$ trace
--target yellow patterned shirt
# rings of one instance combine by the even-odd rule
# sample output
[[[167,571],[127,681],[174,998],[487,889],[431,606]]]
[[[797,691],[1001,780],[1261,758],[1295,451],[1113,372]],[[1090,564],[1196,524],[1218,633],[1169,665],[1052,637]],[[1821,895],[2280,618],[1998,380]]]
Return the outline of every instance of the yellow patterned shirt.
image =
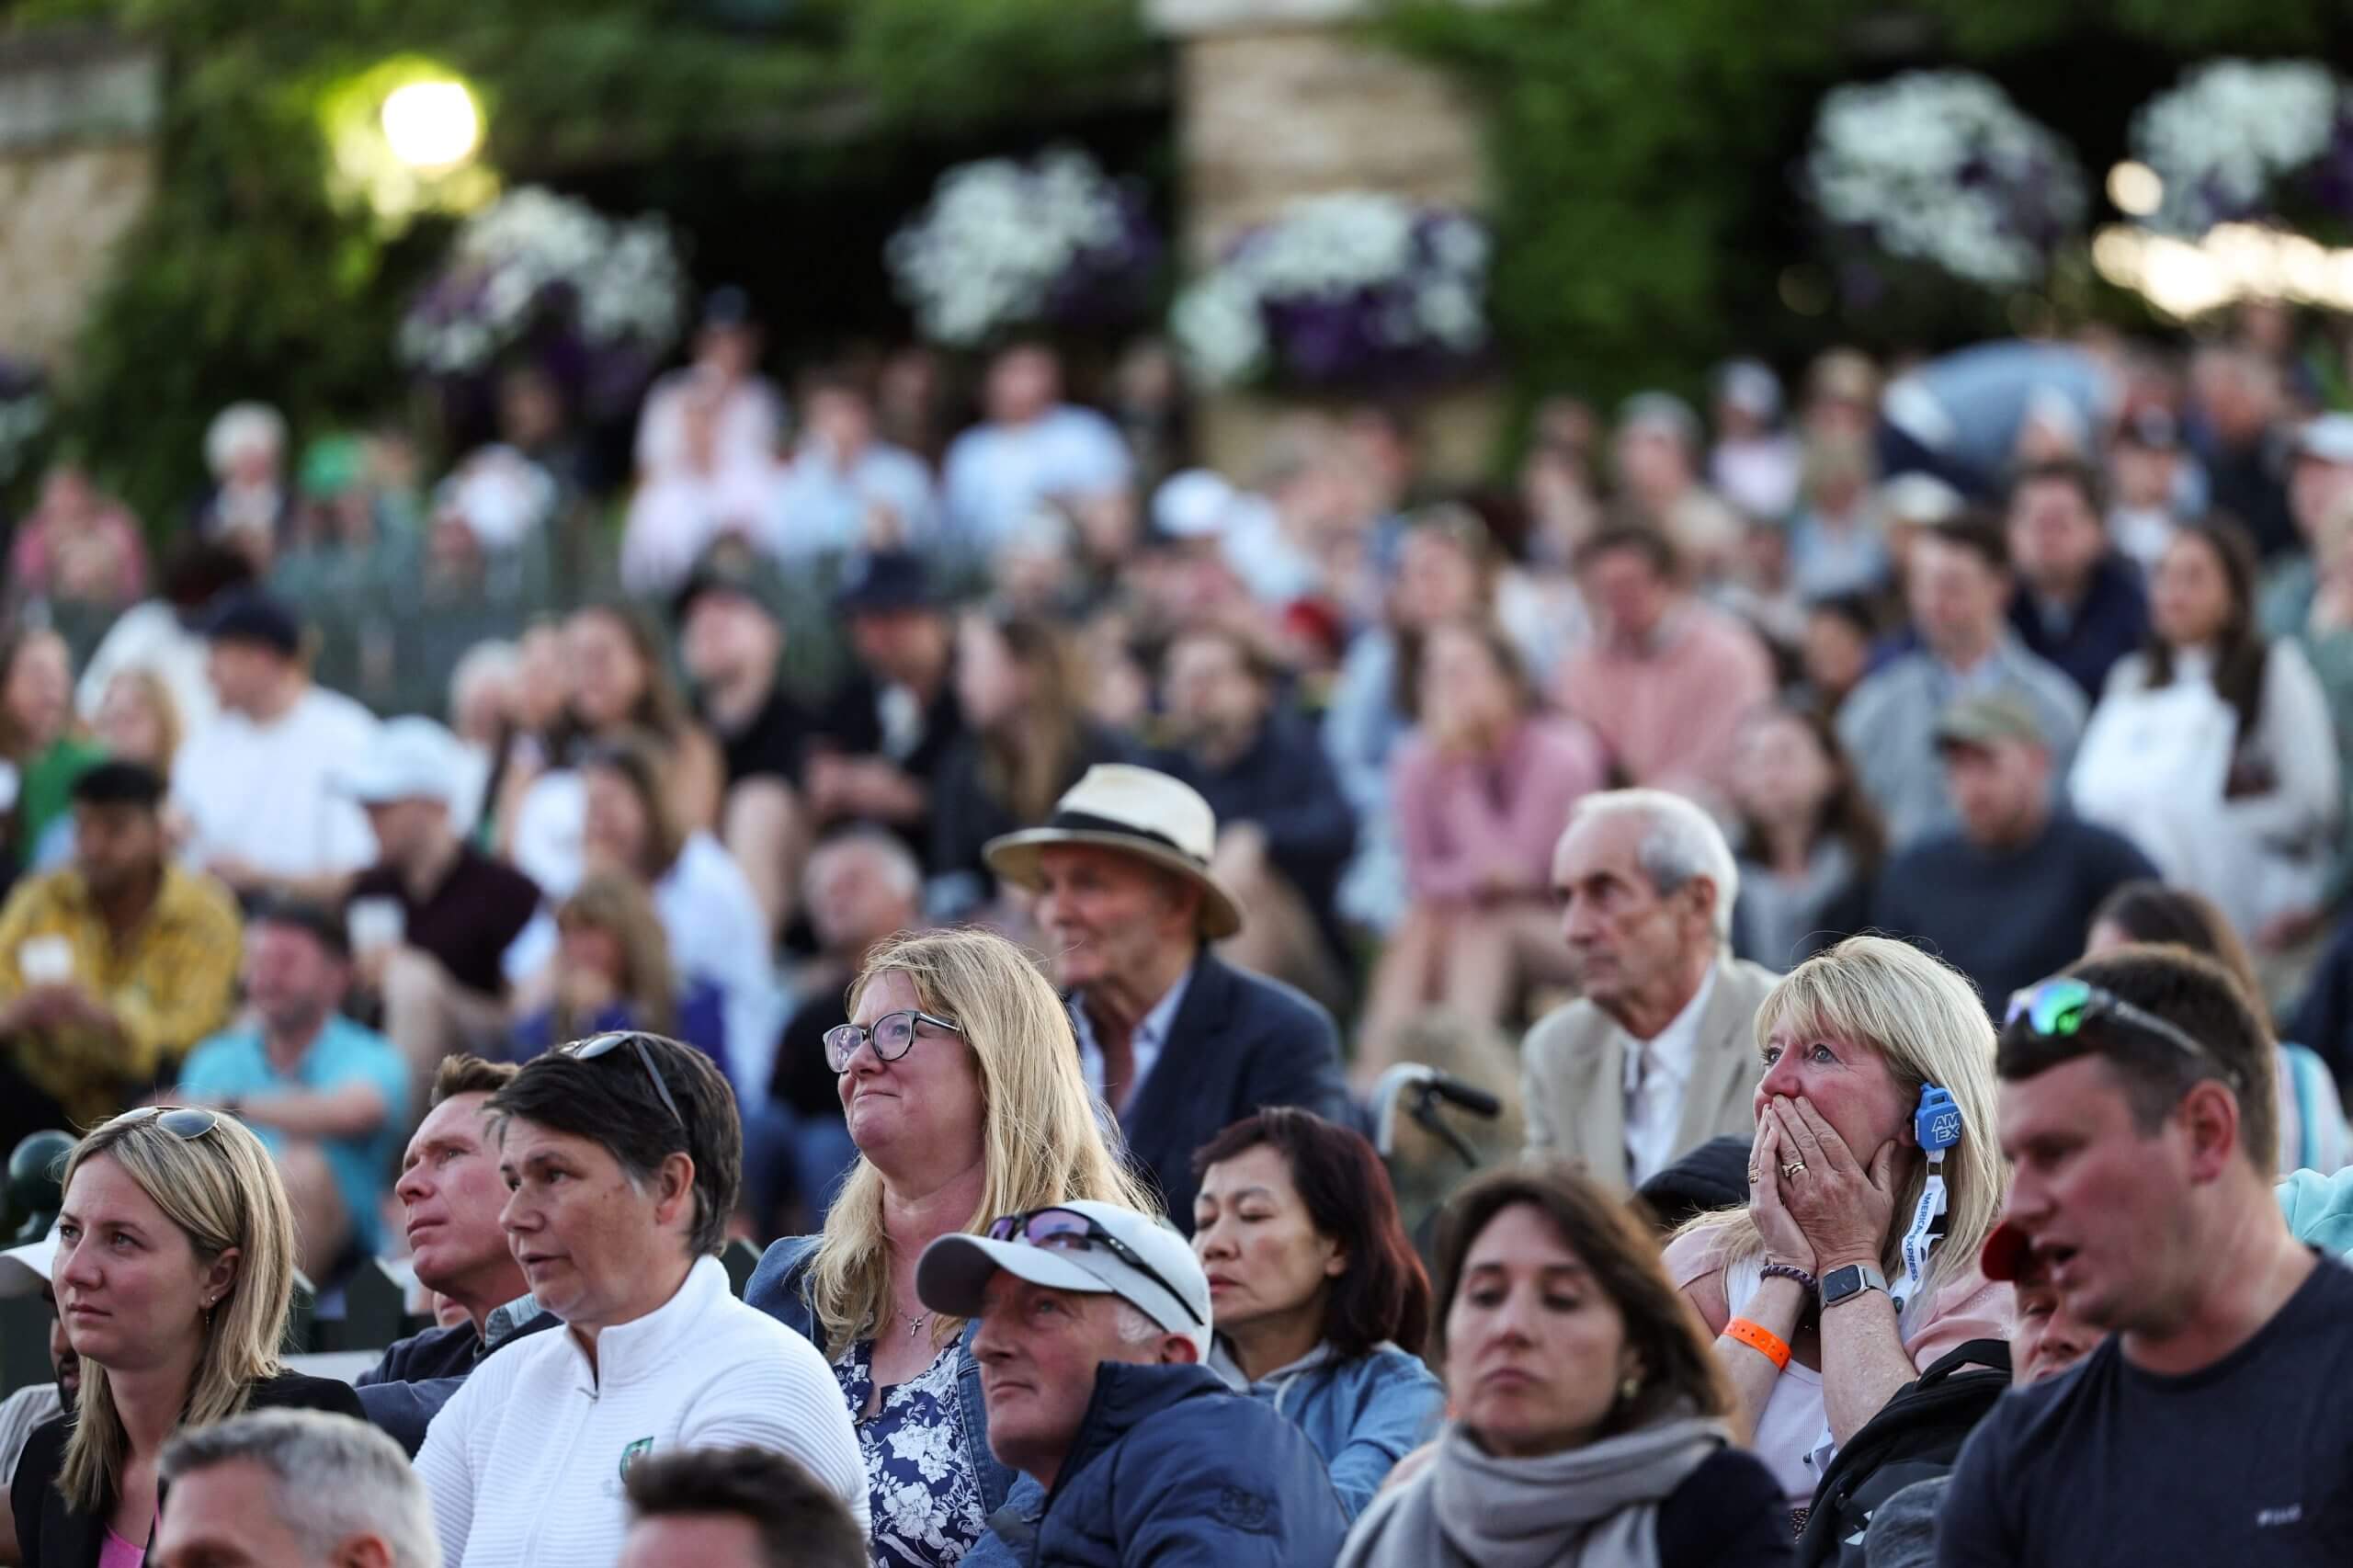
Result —
[[[78,1026],[23,1032],[2,1044],[22,1073],[84,1126],[112,1115],[229,1017],[240,956],[242,926],[228,889],[209,876],[167,864],[156,903],[143,922],[118,944],[75,869],[63,869],[21,881],[0,910],[0,1006],[29,989],[19,966],[26,941],[41,937],[63,937],[72,948],[74,982],[110,1009],[119,1025],[119,1033]]]

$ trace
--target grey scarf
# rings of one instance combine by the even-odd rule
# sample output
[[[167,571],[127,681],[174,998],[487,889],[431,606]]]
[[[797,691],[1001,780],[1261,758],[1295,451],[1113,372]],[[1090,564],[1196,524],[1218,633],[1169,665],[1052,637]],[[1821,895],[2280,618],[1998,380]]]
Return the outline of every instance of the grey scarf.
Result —
[[[1574,1449],[1533,1459],[1500,1459],[1485,1453],[1459,1425],[1446,1428],[1430,1466],[1410,1482],[1379,1497],[1362,1517],[1343,1551],[1337,1568],[1658,1568],[1657,1506],[1707,1458],[1732,1440],[1722,1422],[1684,1415]]]

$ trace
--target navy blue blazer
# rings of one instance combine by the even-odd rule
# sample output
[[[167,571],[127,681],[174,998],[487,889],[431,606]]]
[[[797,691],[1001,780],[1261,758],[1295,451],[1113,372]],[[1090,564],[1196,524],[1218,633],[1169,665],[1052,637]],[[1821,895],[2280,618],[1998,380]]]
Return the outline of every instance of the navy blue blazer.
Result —
[[[1190,1234],[1197,1184],[1190,1166],[1194,1152],[1231,1124],[1266,1106],[1298,1106],[1342,1125],[1362,1131],[1363,1117],[1345,1081],[1337,1027],[1327,1010],[1291,986],[1232,968],[1205,949],[1191,970],[1189,983],[1154,1068],[1119,1119],[1131,1166],[1155,1185],[1176,1228]]]

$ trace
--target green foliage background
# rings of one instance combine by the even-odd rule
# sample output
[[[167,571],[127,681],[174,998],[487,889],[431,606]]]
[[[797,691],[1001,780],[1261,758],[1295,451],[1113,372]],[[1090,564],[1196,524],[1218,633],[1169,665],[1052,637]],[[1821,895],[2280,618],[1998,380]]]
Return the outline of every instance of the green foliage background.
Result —
[[[192,494],[205,422],[233,398],[264,397],[278,404],[300,433],[396,409],[405,392],[388,377],[391,337],[405,296],[438,254],[449,225],[425,222],[396,236],[329,203],[316,105],[335,85],[393,54],[422,53],[464,73],[486,100],[491,163],[514,182],[590,164],[790,144],[774,156],[787,176],[824,180],[858,142],[1032,117],[1132,81],[1158,59],[1132,0],[37,0],[18,12],[28,23],[99,22],[160,41],[168,60],[158,198],[135,228],[82,336],[59,425],[98,471],[149,519],[165,524]]]
[[[1523,400],[1567,388],[1611,397],[1651,383],[1691,389],[1708,366],[1733,347],[1800,352],[1837,337],[1898,332],[1915,341],[2001,330],[2008,318],[2000,301],[1942,301],[1941,313],[1875,323],[1794,315],[1777,295],[1779,268],[1808,243],[1796,224],[1789,164],[1802,152],[1820,96],[1836,82],[1924,65],[1961,65],[1990,73],[2031,113],[2075,139],[2093,182],[2122,150],[2129,108],[2171,82],[2181,65],[2219,54],[2347,56],[2353,9],[2328,0],[2284,0],[2258,8],[2235,0],[1534,0],[1476,7],[1444,0],[1399,0],[1383,27],[1398,46],[1461,73],[1489,113],[1499,237],[1493,308]],[[2075,309],[2118,309],[2080,277],[2059,284]]]

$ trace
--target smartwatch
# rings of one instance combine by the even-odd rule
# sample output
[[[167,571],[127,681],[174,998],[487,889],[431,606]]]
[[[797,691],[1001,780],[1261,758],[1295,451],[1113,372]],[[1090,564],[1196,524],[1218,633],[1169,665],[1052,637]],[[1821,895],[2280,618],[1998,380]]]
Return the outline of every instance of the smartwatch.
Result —
[[[1826,1310],[1869,1290],[1888,1291],[1888,1281],[1880,1269],[1870,1264],[1846,1266],[1823,1276],[1820,1290],[1822,1306]]]

